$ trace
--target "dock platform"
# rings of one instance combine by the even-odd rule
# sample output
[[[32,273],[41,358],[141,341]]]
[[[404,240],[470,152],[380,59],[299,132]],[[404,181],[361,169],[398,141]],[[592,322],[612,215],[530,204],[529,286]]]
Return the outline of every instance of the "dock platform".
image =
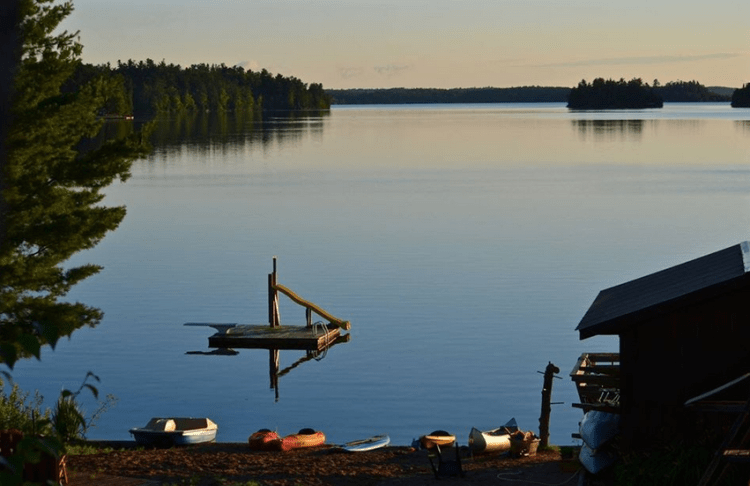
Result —
[[[332,324],[312,326],[292,326],[282,325],[271,328],[268,324],[260,325],[186,323],[190,326],[204,326],[216,328],[218,332],[208,338],[208,345],[212,348],[275,349],[321,350],[333,344],[341,335],[339,327]]]

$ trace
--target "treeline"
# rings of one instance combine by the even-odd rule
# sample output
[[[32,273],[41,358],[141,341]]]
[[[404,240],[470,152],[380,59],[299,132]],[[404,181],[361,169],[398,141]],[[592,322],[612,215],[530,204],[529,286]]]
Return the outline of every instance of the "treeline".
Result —
[[[653,88],[639,78],[634,78],[628,82],[621,78],[617,81],[610,79],[597,78],[590,84],[583,80],[574,88],[570,90],[567,107],[571,109],[597,110],[606,109],[626,109],[659,108],[663,107],[663,98],[655,92]]]
[[[547,87],[531,86],[529,87],[495,88],[491,87],[477,88],[460,88],[448,89],[424,88],[355,89],[330,89],[325,92],[331,96],[333,104],[402,104],[429,103],[493,103],[516,102],[566,102],[570,88],[560,87]]]
[[[670,102],[717,102],[730,101],[731,96],[727,96],[713,91],[706,87],[696,81],[683,81],[669,82],[665,85],[661,86],[658,80],[653,81],[653,91],[665,101]]]
[[[175,64],[157,63],[149,59],[135,63],[132,59],[124,63],[118,61],[117,66],[80,64],[67,86],[71,91],[100,75],[105,75],[123,87],[123,96],[108,101],[107,108],[110,114],[146,116],[154,114],[196,111],[209,112],[221,112],[255,110],[317,110],[330,108],[331,100],[321,84],[313,83],[308,86],[297,78],[273,75],[264,69],[256,72],[236,66],[198,64],[185,68]]]
[[[325,92],[330,95],[332,104],[399,104],[422,103],[495,103],[514,102],[518,103],[535,102],[568,102],[571,88],[530,86],[530,87],[495,88],[491,87],[479,88],[461,88],[449,89],[415,88],[361,89],[329,89]],[[661,86],[656,79],[651,88],[656,96],[667,102],[714,102],[729,101],[731,96],[714,91],[695,81],[674,81]],[[629,85],[624,80],[616,81],[609,80],[609,83]],[[649,84],[641,82],[641,86],[645,88]],[[731,88],[724,89],[731,93]],[[606,83],[602,78],[597,78]]]
[[[735,90],[732,96],[731,102],[731,106],[734,107],[750,108],[750,83],[746,83],[742,88]]]

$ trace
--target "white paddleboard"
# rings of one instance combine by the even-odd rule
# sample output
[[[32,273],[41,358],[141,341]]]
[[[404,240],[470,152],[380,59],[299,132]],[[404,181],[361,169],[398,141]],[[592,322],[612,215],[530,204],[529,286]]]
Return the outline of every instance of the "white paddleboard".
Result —
[[[341,446],[342,449],[351,452],[361,452],[373,450],[387,446],[390,442],[390,437],[387,435],[378,435],[366,439],[349,442]]]

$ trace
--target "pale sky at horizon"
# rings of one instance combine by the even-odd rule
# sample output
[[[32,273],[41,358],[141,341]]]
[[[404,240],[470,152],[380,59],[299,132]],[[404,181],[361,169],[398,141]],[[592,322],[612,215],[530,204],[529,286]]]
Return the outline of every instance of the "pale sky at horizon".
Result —
[[[574,86],[582,79],[639,77],[650,84],[655,78],[662,82],[695,80],[707,86],[741,87],[750,81],[750,2],[719,0],[713,2],[637,0],[616,3],[604,0],[243,0],[74,0],[75,11],[61,26],[70,31],[80,30],[84,62],[97,64],[149,59],[187,66],[198,63],[236,65],[299,78],[306,83],[322,83],[325,88],[453,87]]]

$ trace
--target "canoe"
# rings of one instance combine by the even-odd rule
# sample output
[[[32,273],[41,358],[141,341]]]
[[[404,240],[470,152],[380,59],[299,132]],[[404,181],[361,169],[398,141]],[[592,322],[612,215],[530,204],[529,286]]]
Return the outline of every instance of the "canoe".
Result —
[[[346,443],[341,446],[342,449],[351,452],[361,452],[373,450],[387,446],[390,442],[390,437],[387,435],[378,435],[366,439],[354,441]]]
[[[268,429],[260,429],[249,437],[248,441],[250,449],[255,450],[273,450],[274,446],[273,441],[280,439],[277,433]]]
[[[606,446],[600,449],[595,451],[592,449],[584,442],[581,447],[579,454],[579,461],[587,471],[593,474],[597,474],[606,468],[607,468],[617,462],[618,456],[614,449]]]
[[[511,448],[511,433],[518,431],[517,424],[514,417],[504,425],[498,428],[487,431],[481,431],[473,426],[470,432],[468,441],[469,447],[474,453],[495,452],[508,452]]]
[[[447,446],[452,445],[455,441],[455,436],[445,431],[441,430],[437,430],[430,434],[421,436],[419,440],[422,448],[429,449],[434,448],[436,445],[441,446]]]
[[[143,427],[132,428],[128,431],[133,435],[137,444],[142,446],[163,447],[179,446],[211,442],[215,441],[218,428],[217,424],[206,418],[191,418],[176,417],[172,418],[153,418]]]
[[[320,446],[325,444],[326,438],[322,431],[316,431],[312,429],[302,429],[297,434],[293,434],[272,441],[270,442],[272,450],[287,451],[295,449]]]
[[[489,431],[481,431],[473,427],[470,432],[468,441],[469,447],[474,453],[497,452],[508,452],[511,447],[511,435],[503,428],[494,429]]]

